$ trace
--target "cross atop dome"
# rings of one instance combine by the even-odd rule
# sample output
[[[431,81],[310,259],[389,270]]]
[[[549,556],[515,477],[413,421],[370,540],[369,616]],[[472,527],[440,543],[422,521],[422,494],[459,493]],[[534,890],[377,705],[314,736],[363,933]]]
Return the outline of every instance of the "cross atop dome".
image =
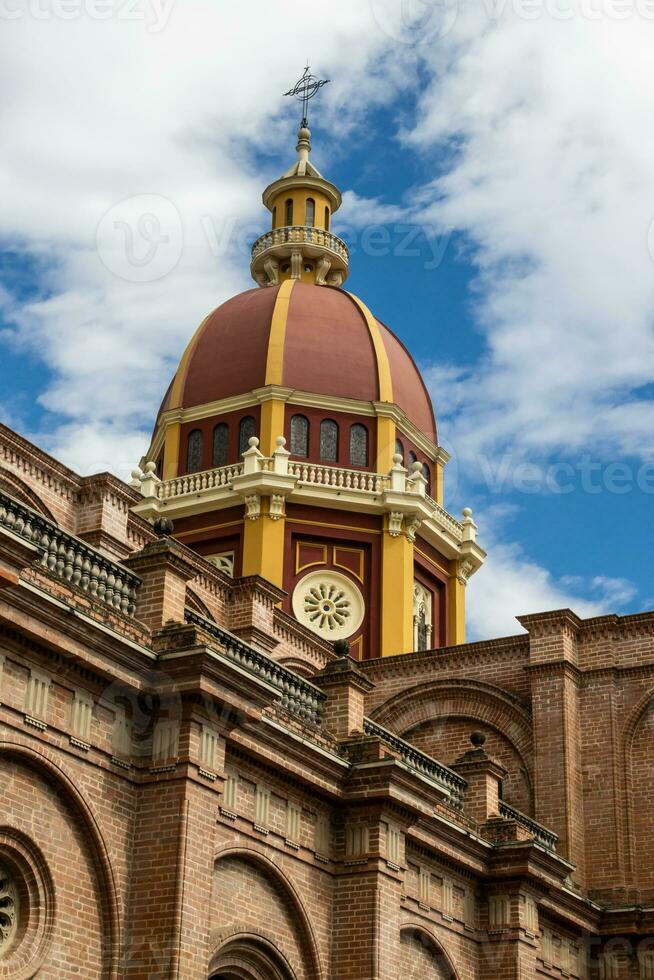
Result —
[[[316,96],[322,87],[330,82],[330,78],[322,80],[311,74],[308,62],[303,74],[291,89],[284,93],[284,96],[289,96],[294,97],[302,102],[302,119],[300,124],[300,128],[308,128],[308,104],[310,100]]]

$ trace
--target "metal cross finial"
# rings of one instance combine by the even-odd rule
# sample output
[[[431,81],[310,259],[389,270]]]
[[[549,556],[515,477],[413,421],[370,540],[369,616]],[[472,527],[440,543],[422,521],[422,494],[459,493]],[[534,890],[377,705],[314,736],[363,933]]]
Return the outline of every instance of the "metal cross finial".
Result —
[[[309,100],[313,98],[324,85],[329,83],[330,79],[320,80],[310,73],[310,67],[307,63],[303,75],[290,90],[283,94],[286,96],[293,96],[302,102],[303,110],[303,115],[301,126],[305,127],[308,126],[308,106]]]

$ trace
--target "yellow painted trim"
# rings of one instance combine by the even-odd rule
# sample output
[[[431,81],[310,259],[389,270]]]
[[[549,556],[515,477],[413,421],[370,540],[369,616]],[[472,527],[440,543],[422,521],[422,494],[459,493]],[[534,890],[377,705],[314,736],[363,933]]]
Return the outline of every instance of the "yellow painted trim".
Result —
[[[396,425],[391,419],[379,417],[377,421],[377,454],[375,464],[375,468],[377,472],[387,474],[391,469],[393,465],[393,457],[395,452],[396,432]]]
[[[167,425],[164,442],[163,480],[174,479],[178,474],[179,457],[181,436],[181,424],[178,422]]]
[[[259,575],[278,587],[283,588],[284,540],[285,523],[283,519],[273,521],[263,513],[257,520],[245,520],[244,524],[243,547],[243,565],[242,572],[243,576],[254,575]]]
[[[416,546],[415,549],[415,553],[421,557],[431,565],[435,569],[443,573],[447,574],[447,560],[443,559],[445,565],[441,566],[437,563],[428,555]]]
[[[242,526],[245,520],[241,519],[236,521],[227,522],[223,524],[216,524],[198,528],[192,530],[180,532],[175,532],[174,535],[177,538],[189,537],[189,536],[214,530],[220,530],[224,528]]]
[[[265,378],[264,385],[274,384],[283,385],[283,370],[286,327],[291,296],[295,281],[290,279],[285,281],[280,285],[272,315],[268,346]]]
[[[449,603],[449,645],[457,645],[465,643],[466,629],[465,604],[465,593],[466,587],[458,579],[456,573],[450,576]]]
[[[404,534],[394,537],[385,532],[382,541],[381,596],[381,657],[413,652],[413,589],[414,567],[414,547]]]
[[[394,402],[393,393],[392,379],[388,357],[381,334],[379,324],[367,306],[354,294],[348,293],[363,315],[369,330],[375,353],[378,368],[379,398],[380,402]]]
[[[361,634],[354,641],[350,641],[350,656],[357,660],[362,660],[362,646],[363,638]]]
[[[435,476],[434,497],[439,506],[443,507],[444,493],[444,478],[443,465],[437,462],[435,465]]]
[[[214,311],[212,311],[203,319],[187,346],[180,361],[173,383],[170,400],[168,405],[168,409],[180,408],[188,369],[191,358],[204,327],[207,321]]]
[[[364,577],[363,573],[364,565],[364,555],[362,550],[358,548],[346,547],[339,544],[333,544],[333,562],[335,567],[342,568],[355,576],[364,584]],[[336,561],[336,550],[340,551],[344,551],[355,554],[359,557],[359,573],[354,572],[347,566]]]
[[[378,530],[363,528],[360,526],[352,526],[328,523],[324,521],[320,521],[293,519],[287,518],[287,523],[299,525],[307,525],[333,528],[375,535],[380,535],[382,532]]]
[[[305,542],[296,541],[296,551],[295,574],[298,574],[305,569],[311,567],[326,564],[327,560],[327,546],[316,542],[305,541]],[[322,561],[318,562],[309,562],[303,565],[300,565],[299,551],[301,545],[307,545],[322,549],[323,555]]]
[[[260,424],[260,449],[264,456],[271,456],[276,448],[276,437],[283,436],[285,429],[285,402],[275,399],[271,399],[261,403]]]

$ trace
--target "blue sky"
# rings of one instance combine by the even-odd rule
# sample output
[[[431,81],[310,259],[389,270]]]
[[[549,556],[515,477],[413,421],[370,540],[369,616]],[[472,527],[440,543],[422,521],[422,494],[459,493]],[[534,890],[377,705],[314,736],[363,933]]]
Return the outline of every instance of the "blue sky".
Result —
[[[81,472],[110,468],[125,477],[147,446],[150,422],[184,344],[207,309],[250,285],[246,245],[267,225],[259,194],[293,160],[297,107],[282,98],[310,51],[314,69],[334,79],[312,109],[313,160],[345,193],[336,227],[353,247],[349,288],[358,293],[412,350],[432,390],[442,442],[454,457],[446,472],[447,504],[454,513],[472,505],[490,560],[470,585],[470,630],[473,638],[516,632],[515,615],[570,604],[580,615],[635,611],[654,605],[649,565],[654,484],[654,264],[652,260],[654,71],[650,55],[654,25],[641,8],[597,1],[598,18],[571,0],[522,8],[521,0],[378,0],[309,11],[303,3],[276,5],[277,21],[261,16],[261,2],[141,1],[130,16],[117,0],[106,19],[97,20],[93,5],[81,0],[72,17],[34,16],[27,2],[2,26],[0,77],[15,97],[2,108],[4,153],[0,169],[0,329],[3,419]]]

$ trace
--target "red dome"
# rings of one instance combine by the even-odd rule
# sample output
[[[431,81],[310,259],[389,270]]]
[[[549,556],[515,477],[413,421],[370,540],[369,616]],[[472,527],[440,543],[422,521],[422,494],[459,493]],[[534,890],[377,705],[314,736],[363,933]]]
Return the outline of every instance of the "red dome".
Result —
[[[190,407],[213,402],[273,384],[308,392],[366,401],[395,402],[424,434],[436,442],[436,429],[431,402],[422,378],[407,349],[386,326],[374,318],[357,298],[339,288],[288,281],[279,286],[251,289],[230,299],[206,317],[187,348],[161,410]]]

